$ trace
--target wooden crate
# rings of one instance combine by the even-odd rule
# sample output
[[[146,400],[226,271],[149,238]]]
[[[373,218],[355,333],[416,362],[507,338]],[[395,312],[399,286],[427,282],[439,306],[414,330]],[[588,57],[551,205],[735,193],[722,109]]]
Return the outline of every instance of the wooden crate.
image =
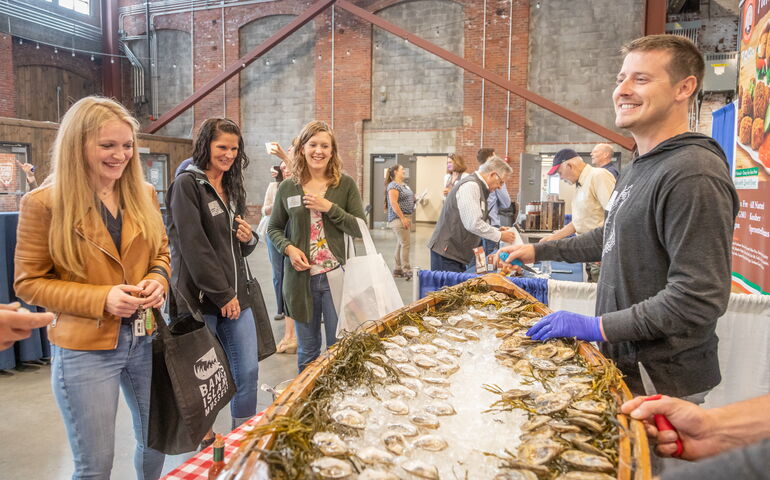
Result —
[[[651,480],[651,474],[649,445],[643,423],[618,413],[617,419],[621,425],[618,449],[618,480]],[[324,373],[334,360],[337,347],[332,347],[304,370],[279,396],[271,406],[266,409],[257,426],[267,424],[277,417],[289,414],[312,390],[318,377]],[[258,473],[260,460],[260,451],[271,447],[275,439],[273,434],[267,434],[243,442],[238,451],[230,457],[225,470],[229,474],[224,478],[269,478]],[[469,280],[451,288],[456,289],[461,288],[471,282],[482,282],[495,291],[536,302],[536,311],[544,315],[552,312],[528,293],[499,274],[489,274],[484,276]],[[389,314],[370,326],[367,331],[381,334],[387,327],[395,324],[403,313],[409,312],[422,313],[439,302],[435,297],[428,296]],[[609,361],[591,344],[580,341],[578,351],[590,365],[602,365]],[[612,392],[619,405],[632,398],[631,394],[625,383],[621,381],[620,389]]]

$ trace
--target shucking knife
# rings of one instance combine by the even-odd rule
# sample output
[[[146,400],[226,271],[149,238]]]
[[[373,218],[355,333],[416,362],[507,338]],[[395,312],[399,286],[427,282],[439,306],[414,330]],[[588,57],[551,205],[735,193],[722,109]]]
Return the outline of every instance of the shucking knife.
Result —
[[[532,268],[524,264],[521,260],[517,259],[510,261],[510,264],[515,265],[516,265],[527,271],[531,273],[537,274],[539,272],[537,272]],[[503,261],[508,260],[506,259],[510,256],[508,252],[503,252],[499,254],[499,258]]]
[[[642,363],[638,361],[638,365],[643,386],[645,392],[648,397],[645,401],[652,401],[659,400],[663,395],[658,394],[653,382]],[[665,415],[659,414],[654,414],[654,421],[656,426],[659,431],[672,430],[676,432],[676,428],[672,425]],[[677,448],[672,457],[680,457],[683,452],[683,445],[681,439],[677,438],[676,442]]]

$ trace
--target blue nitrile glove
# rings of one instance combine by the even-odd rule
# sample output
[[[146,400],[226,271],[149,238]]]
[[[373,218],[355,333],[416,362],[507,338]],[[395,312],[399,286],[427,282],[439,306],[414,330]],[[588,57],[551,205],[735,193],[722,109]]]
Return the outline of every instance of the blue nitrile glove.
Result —
[[[527,335],[536,340],[540,341],[544,341],[551,338],[566,337],[575,337],[581,340],[590,341],[606,341],[601,332],[600,321],[600,317],[587,316],[567,311],[558,311],[546,316],[527,331]]]

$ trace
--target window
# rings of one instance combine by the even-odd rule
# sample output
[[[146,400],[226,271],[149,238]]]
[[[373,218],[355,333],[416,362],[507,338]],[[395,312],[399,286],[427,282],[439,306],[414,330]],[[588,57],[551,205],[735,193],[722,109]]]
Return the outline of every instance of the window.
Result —
[[[64,8],[66,8],[86,15],[90,15],[90,4],[91,0],[57,0],[58,5]],[[52,0],[46,0],[50,2]]]

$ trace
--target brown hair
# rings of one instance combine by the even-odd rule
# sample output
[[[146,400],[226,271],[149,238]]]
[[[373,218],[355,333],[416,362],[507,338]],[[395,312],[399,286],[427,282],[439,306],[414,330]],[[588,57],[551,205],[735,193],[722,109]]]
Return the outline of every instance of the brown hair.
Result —
[[[463,173],[467,170],[467,166],[462,156],[458,154],[452,153],[447,156],[453,161],[453,172]]]
[[[696,89],[690,99],[694,100],[702,86],[705,68],[705,64],[702,54],[694,43],[688,39],[677,35],[661,34],[647,36],[636,39],[626,44],[621,48],[621,52],[624,56],[634,51],[650,51],[663,50],[669,52],[671,56],[666,68],[673,82],[677,82],[689,76],[694,76],[697,81]]]
[[[246,193],[244,185],[243,170],[249,165],[249,159],[245,151],[243,137],[237,124],[228,118],[209,118],[203,122],[197,136],[192,157],[194,165],[202,170],[207,170],[211,157],[211,149],[210,144],[222,134],[231,134],[238,137],[238,153],[230,169],[224,173],[222,180],[222,186],[231,201],[236,205],[235,212],[242,216],[246,211]]]
[[[326,122],[316,120],[309,122],[295,139],[293,143],[293,155],[291,168],[293,173],[292,180],[299,185],[306,183],[310,180],[310,173],[307,167],[307,161],[304,156],[303,149],[306,143],[315,135],[321,133],[328,133],[331,139],[332,154],[327,166],[325,174],[330,180],[329,186],[335,187],[339,185],[341,174],[342,162],[338,154],[336,141],[332,130]]]
[[[490,148],[482,148],[478,150],[476,157],[478,164],[481,165],[485,163],[488,159],[494,155],[494,149]]]
[[[387,211],[388,205],[388,199],[389,193],[387,187],[390,182],[394,181],[395,177],[395,174],[402,165],[396,164],[387,169],[384,181],[385,189],[385,196],[384,205],[385,211]]]

